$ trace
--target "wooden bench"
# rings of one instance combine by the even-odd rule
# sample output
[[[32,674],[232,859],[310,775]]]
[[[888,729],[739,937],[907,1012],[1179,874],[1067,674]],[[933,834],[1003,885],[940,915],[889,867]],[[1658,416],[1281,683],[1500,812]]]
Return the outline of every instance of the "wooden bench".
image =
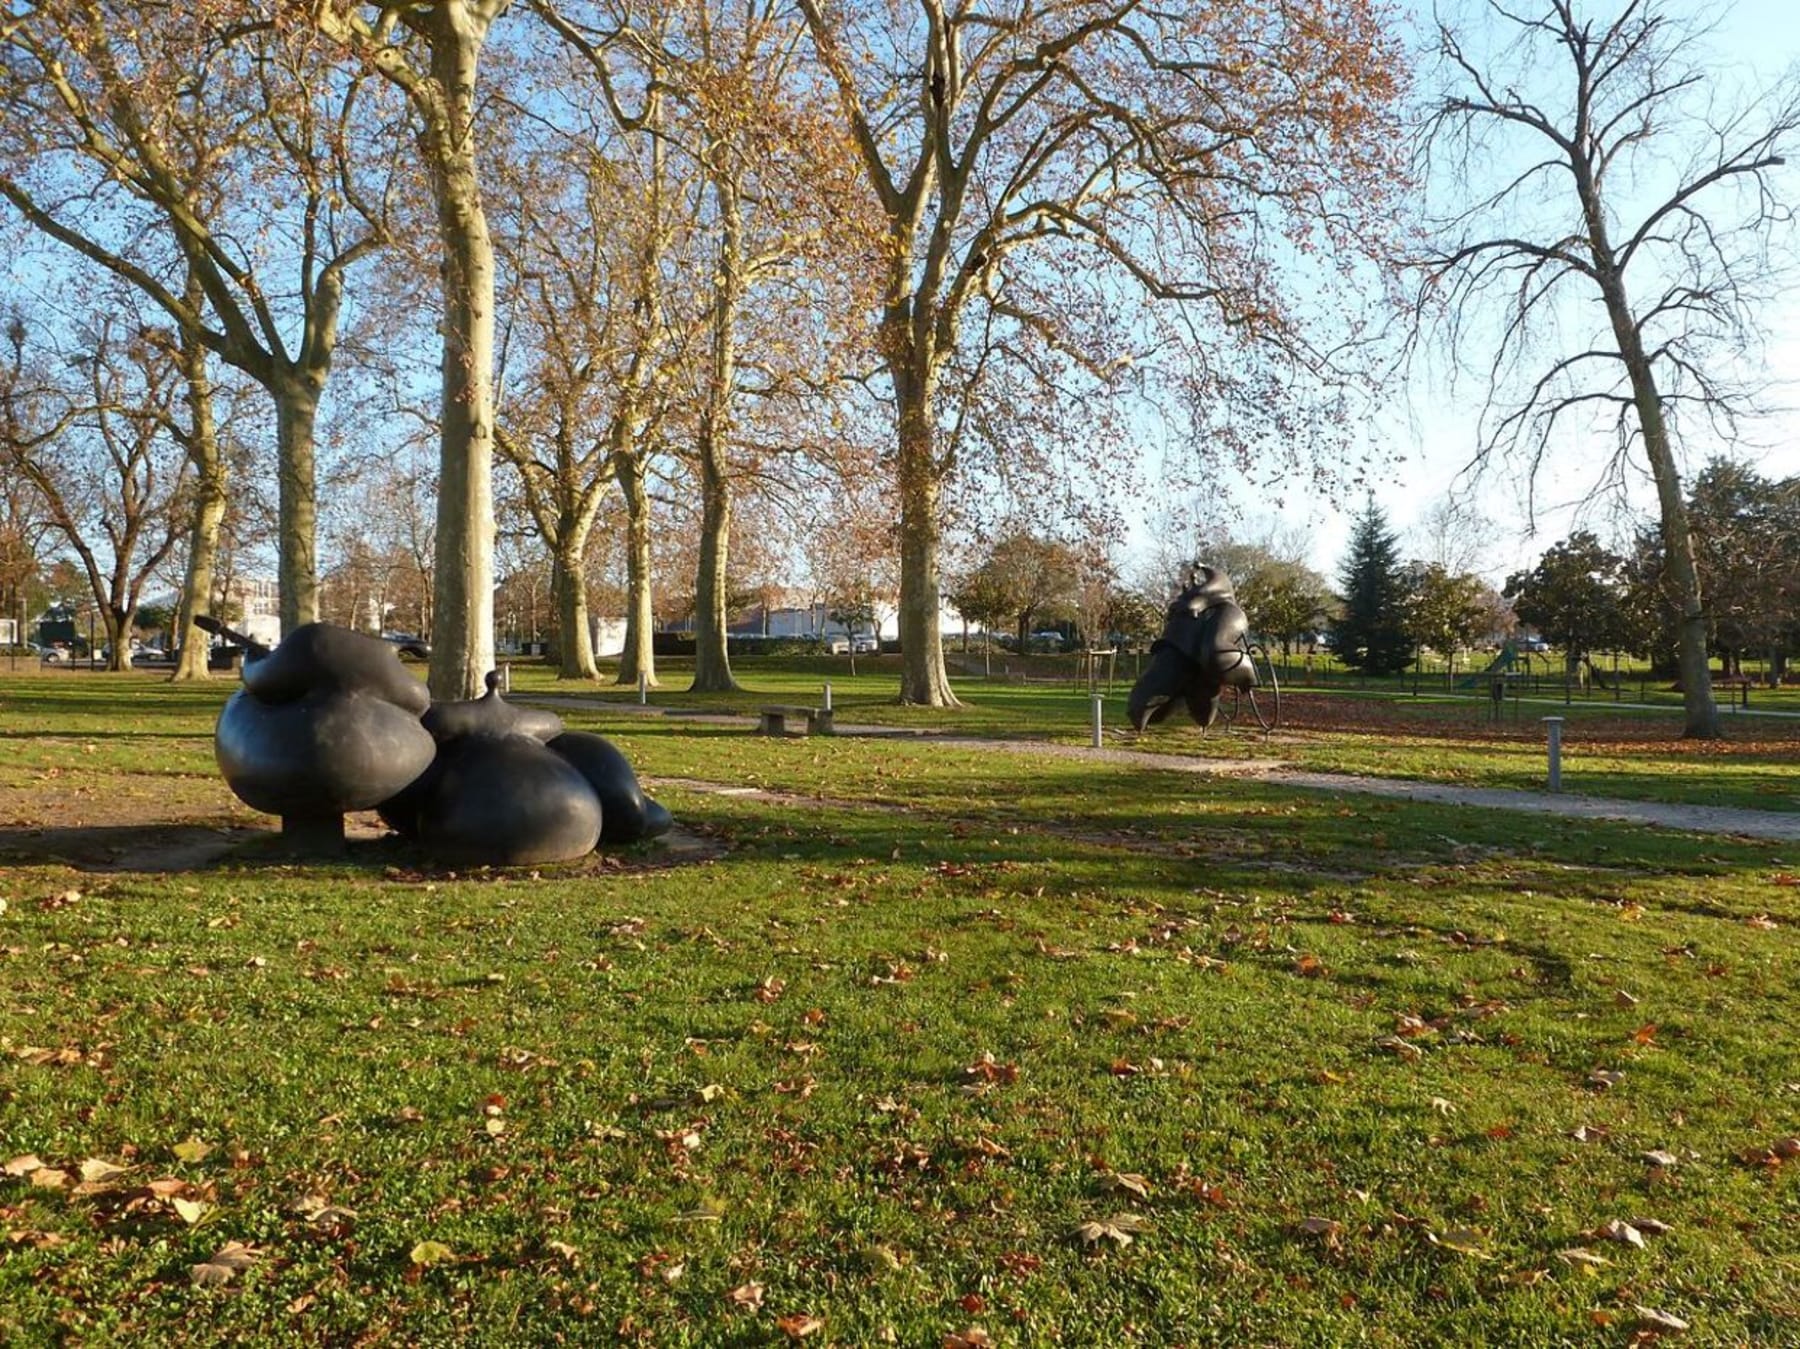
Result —
[[[833,710],[797,705],[778,705],[761,708],[759,715],[758,733],[765,735],[782,735],[787,733],[787,721],[792,720],[803,725],[803,729],[798,728],[800,734],[832,733]]]

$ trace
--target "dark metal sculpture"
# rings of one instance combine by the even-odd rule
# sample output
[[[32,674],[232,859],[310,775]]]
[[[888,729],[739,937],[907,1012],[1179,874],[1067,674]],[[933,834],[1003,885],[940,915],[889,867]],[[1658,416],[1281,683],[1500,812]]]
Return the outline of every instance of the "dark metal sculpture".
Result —
[[[1217,568],[1200,566],[1168,607],[1163,635],[1151,646],[1151,663],[1135,683],[1128,702],[1130,721],[1139,731],[1166,718],[1178,701],[1185,704],[1194,721],[1203,728],[1211,725],[1219,714],[1221,694],[1228,690],[1234,694],[1234,705],[1245,699],[1265,731],[1273,724],[1270,710],[1257,701],[1257,690],[1266,689],[1271,699],[1279,697],[1272,669],[1248,637],[1248,619],[1238,604],[1229,578]]]
[[[657,836],[669,829],[672,820],[665,808],[644,796],[625,757],[601,736],[567,731],[553,713],[510,706],[498,694],[496,676],[489,675],[487,695],[477,700],[433,704],[422,721],[438,745],[437,757],[418,780],[379,809],[384,820],[401,835],[417,839],[434,853],[451,859],[498,864],[524,864],[570,859],[587,854],[601,841],[619,843]]]
[[[302,848],[342,847],[344,812],[377,808],[392,828],[447,859],[478,864],[515,864],[570,860],[590,852],[599,842],[622,843],[660,835],[672,825],[668,811],[644,795],[625,756],[600,736],[566,731],[554,714],[507,705],[490,674],[487,695],[477,700],[431,704],[424,686],[406,672],[390,642],[322,623],[299,627],[272,650],[205,618],[200,626],[244,644],[247,654],[243,685],[222,711],[215,749],[226,782],[247,805],[282,817],[284,835]]]
[[[295,630],[274,650],[204,617],[195,621],[207,631],[238,641],[247,651],[242,685],[223,709],[215,736],[215,754],[228,785],[251,808],[282,817],[283,834],[300,847],[342,845],[344,813],[374,808],[407,786],[430,766],[437,747],[419,718],[430,702],[426,689],[403,668],[390,643],[332,625],[311,623]]]

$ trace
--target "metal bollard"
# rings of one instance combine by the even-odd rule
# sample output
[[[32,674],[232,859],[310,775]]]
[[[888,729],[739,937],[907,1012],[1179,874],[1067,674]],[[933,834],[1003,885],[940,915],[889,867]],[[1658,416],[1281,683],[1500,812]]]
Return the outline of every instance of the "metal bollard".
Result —
[[[1560,792],[1561,774],[1561,735],[1564,718],[1553,716],[1542,719],[1547,728],[1548,740],[1548,790],[1553,793]]]
[[[638,678],[638,701],[640,705],[647,705],[647,675],[644,671],[640,671]]]
[[[1103,711],[1104,695],[1096,692],[1092,697],[1092,745],[1097,748],[1103,746]]]
[[[504,694],[510,694],[510,663],[504,663],[500,666],[499,679],[500,692]]]
[[[823,687],[823,710],[829,713],[832,709],[832,687],[830,681],[825,681]]]

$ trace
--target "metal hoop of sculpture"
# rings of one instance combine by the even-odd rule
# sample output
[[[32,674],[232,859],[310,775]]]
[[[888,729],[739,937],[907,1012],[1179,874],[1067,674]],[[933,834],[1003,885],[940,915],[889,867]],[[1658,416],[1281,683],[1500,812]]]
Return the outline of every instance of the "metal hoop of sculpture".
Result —
[[[1245,688],[1232,687],[1230,701],[1220,700],[1221,718],[1228,727],[1235,726],[1246,711],[1265,734],[1271,731],[1281,722],[1281,692],[1277,673],[1266,648],[1260,643],[1245,642],[1245,653],[1256,677],[1253,684]]]
[[[216,757],[229,786],[248,806],[282,817],[284,835],[303,848],[342,848],[344,812],[376,809],[392,828],[443,858],[463,863],[504,865],[573,860],[601,843],[624,843],[659,836],[672,825],[668,811],[644,795],[625,756],[599,735],[568,731],[554,714],[507,705],[492,674],[483,698],[432,704],[424,687],[405,670],[389,642],[328,624],[304,624],[272,650],[207,619],[200,625],[243,643],[247,653],[242,687],[225,706],[215,736]]]
[[[1248,618],[1238,604],[1229,578],[1217,568],[1201,566],[1167,608],[1163,635],[1151,646],[1151,662],[1132,688],[1128,706],[1132,725],[1140,731],[1165,719],[1178,703],[1185,705],[1194,721],[1204,730],[1222,716],[1230,724],[1246,702],[1258,725],[1266,732],[1279,721],[1279,690],[1272,665],[1261,645],[1250,642]],[[1221,696],[1230,691],[1230,707],[1221,708]]]

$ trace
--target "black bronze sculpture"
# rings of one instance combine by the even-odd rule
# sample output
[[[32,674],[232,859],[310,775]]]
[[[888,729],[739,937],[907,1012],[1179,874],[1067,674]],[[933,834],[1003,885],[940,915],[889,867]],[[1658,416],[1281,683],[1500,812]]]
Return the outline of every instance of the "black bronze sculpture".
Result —
[[[672,822],[665,808],[644,796],[625,757],[601,736],[564,730],[561,720],[549,712],[510,706],[498,695],[496,676],[489,675],[487,695],[475,700],[432,704],[422,721],[438,745],[437,756],[421,778],[379,808],[383,819],[401,835],[420,840],[432,853],[453,859],[500,864],[522,864],[571,859],[588,853],[600,842],[629,842],[662,834]]]
[[[253,808],[280,815],[289,841],[308,848],[342,846],[344,812],[375,808],[396,831],[451,861],[482,864],[536,863],[580,858],[601,842],[620,843],[657,836],[671,827],[669,812],[643,795],[628,761],[600,736],[566,731],[554,714],[506,705],[491,674],[485,698],[432,704],[424,687],[403,668],[391,643],[327,624],[300,626],[273,650],[205,618],[200,626],[245,645],[244,684],[222,712],[214,743],[221,770],[235,793]]]
[[[1178,700],[1184,702],[1195,722],[1205,728],[1218,716],[1220,695],[1226,690],[1248,698],[1265,730],[1271,724],[1255,700],[1257,688],[1272,681],[1272,671],[1260,676],[1254,656],[1258,650],[1249,640],[1247,616],[1238,604],[1229,578],[1219,569],[1200,565],[1168,607],[1163,635],[1151,646],[1151,662],[1132,688],[1128,705],[1130,719],[1137,731],[1165,719]]]
[[[296,629],[274,650],[203,617],[195,621],[206,630],[237,640],[246,650],[243,684],[222,710],[214,747],[220,768],[232,790],[252,808],[282,817],[283,833],[300,846],[329,846],[343,841],[343,813],[375,808],[420,776],[433,761],[436,744],[419,719],[429,704],[428,691],[404,669],[389,643],[328,624],[308,624]]]

